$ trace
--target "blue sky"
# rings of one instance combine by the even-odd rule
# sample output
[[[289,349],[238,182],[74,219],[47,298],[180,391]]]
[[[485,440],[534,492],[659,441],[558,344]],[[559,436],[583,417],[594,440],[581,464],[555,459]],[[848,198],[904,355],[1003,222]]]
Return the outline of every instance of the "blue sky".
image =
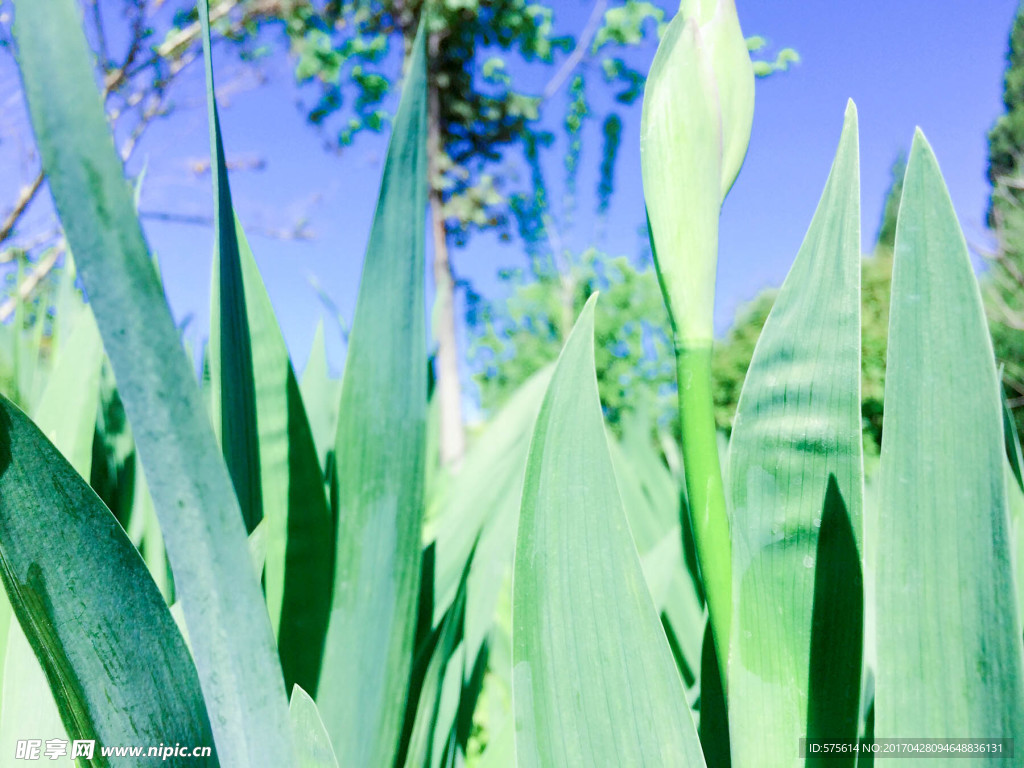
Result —
[[[985,247],[986,132],[1001,110],[1001,87],[1007,38],[1016,5],[1012,0],[874,0],[858,3],[737,0],[744,33],[767,37],[772,51],[792,45],[803,58],[791,71],[759,81],[752,139],[746,162],[722,214],[716,329],[723,333],[739,307],[764,287],[780,285],[802,240],[828,173],[848,97],[857,103],[860,118],[863,239],[866,250],[874,240],[892,159],[909,145],[915,126],[921,126],[936,151],[969,244]],[[324,151],[326,139],[305,123],[289,60],[280,54],[259,64],[261,84],[225,49],[217,49],[218,77],[222,85],[222,122],[229,158],[262,160],[262,169],[237,172],[232,179],[235,201],[297,365],[303,366],[319,318],[326,318],[332,363],[338,369],[344,356],[340,336],[308,282],[313,275],[349,319],[354,307],[360,264],[375,200],[385,137],[367,136],[341,153]],[[189,166],[209,152],[200,68],[193,68],[176,87],[176,114],[152,127],[129,170],[148,162],[142,209],[207,216],[211,210],[209,176],[193,174]],[[197,345],[207,334],[210,255],[214,233],[208,228],[150,221],[145,225],[152,247],[159,255],[172,308],[179,319],[191,316],[189,338]],[[642,250],[637,231],[643,220],[638,142],[639,104],[626,114],[615,193],[601,246],[614,254],[636,255]],[[486,296],[502,296],[498,269],[524,265],[520,250],[484,235],[454,254],[456,270]],[[16,78],[7,59],[0,63],[1,107],[0,163],[8,170],[0,186],[6,201],[11,185],[25,180],[32,168],[18,158],[26,146],[10,138],[20,110]],[[599,153],[599,119],[588,122],[581,180],[581,208],[592,207]],[[592,5],[578,0],[554,0],[556,28],[575,33],[583,27]],[[307,218],[312,241],[289,241],[263,236],[258,231],[286,227]],[[567,238],[575,248],[595,240],[592,217],[582,216]],[[564,114],[565,90],[549,104],[548,119],[555,126]],[[653,38],[632,60],[644,69],[654,53]],[[542,84],[548,76],[540,70],[512,70]],[[560,150],[548,162],[553,182],[559,179]],[[44,204],[33,216],[38,223],[48,215]]]

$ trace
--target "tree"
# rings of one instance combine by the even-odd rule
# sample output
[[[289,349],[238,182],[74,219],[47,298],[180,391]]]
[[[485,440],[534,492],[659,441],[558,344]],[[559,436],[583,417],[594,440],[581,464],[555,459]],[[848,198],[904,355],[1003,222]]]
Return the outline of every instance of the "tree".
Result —
[[[989,153],[988,177],[992,188],[989,201],[988,221],[996,240],[996,249],[989,255],[989,267],[983,287],[996,356],[1001,365],[1004,390],[1019,429],[1024,425],[1024,168],[1021,163],[1024,144],[1024,2],[1019,7],[1011,27],[1003,87],[1004,114],[999,117],[988,135]]]
[[[445,463],[456,466],[464,448],[456,340],[455,291],[462,283],[452,271],[450,252],[477,231],[495,229],[504,238],[543,231],[543,209],[533,204],[535,174],[523,180],[514,159],[521,157],[534,169],[554,136],[540,121],[543,107],[570,82],[569,100],[575,111],[565,122],[579,124],[591,110],[585,91],[598,87],[612,91],[616,103],[603,117],[601,208],[608,209],[622,120],[618,112],[633,103],[642,92],[643,75],[629,64],[628,51],[661,27],[664,10],[648,0],[597,0],[579,35],[555,34],[553,6],[519,0],[329,0],[323,4],[305,0],[220,0],[211,11],[219,36],[234,43],[244,58],[255,58],[267,47],[259,32],[268,26],[280,27],[296,63],[297,80],[318,83],[318,97],[307,109],[310,122],[334,133],[333,142],[342,147],[356,140],[363,130],[382,131],[389,119],[384,107],[395,80],[396,58],[403,58],[422,19],[427,24],[429,46],[430,195],[434,246],[436,375],[442,425],[441,448]],[[127,132],[126,154],[131,152],[149,121],[169,114],[168,90],[174,77],[196,58],[198,25],[193,4],[185,0],[130,0],[127,4],[131,34],[122,56],[111,52],[107,41],[122,38],[106,30],[113,16],[102,11],[99,0],[85,0],[99,68],[107,86],[112,121],[128,126],[131,109],[141,112]],[[39,175],[12,208],[9,225],[0,226],[0,244],[10,234],[43,183]],[[20,293],[29,294],[56,262],[56,257],[40,258],[40,249],[27,263],[39,263],[38,275],[29,274]],[[774,61],[757,62],[760,75],[783,68],[798,57],[787,48]],[[544,86],[521,86],[522,76],[534,64],[545,70]],[[765,41],[753,37],[750,48],[760,48]],[[567,184],[574,184],[575,169],[570,169]]]
[[[607,52],[638,43],[665,16],[661,8],[642,0],[598,0],[578,37],[554,33],[554,7],[517,0],[449,2],[340,0],[328,2],[321,12],[305,2],[286,20],[286,30],[298,60],[297,74],[301,80],[318,80],[321,96],[309,112],[312,122],[325,125],[334,116],[342,117],[337,143],[347,145],[362,130],[379,130],[388,118],[380,107],[392,84],[386,65],[392,44],[400,42],[406,51],[422,18],[428,29],[430,180],[430,200],[434,253],[436,365],[436,390],[440,407],[442,462],[456,467],[464,450],[454,296],[458,283],[452,269],[450,247],[463,244],[473,231],[496,229],[507,239],[514,216],[516,171],[500,163],[511,150],[529,157],[551,143],[551,135],[540,127],[541,108],[589,57],[598,57],[605,82],[619,90],[618,99],[627,105],[638,96],[644,79],[621,58]],[[543,88],[525,91],[510,72],[509,57],[515,57],[519,68],[532,62],[555,67]],[[617,145],[616,114],[606,117],[608,141]],[[355,93],[351,109],[342,110],[347,90]]]
[[[988,178],[993,190],[989,204],[989,224],[998,228],[1000,211],[1024,200],[1024,189],[1011,187],[1001,190],[1000,186],[1009,180],[1019,176],[1024,144],[1024,2],[1018,8],[1010,32],[1006,67],[1004,71],[1003,94],[1004,114],[999,117],[988,134]]]
[[[606,420],[613,430],[619,430],[627,412],[635,411],[651,419],[651,426],[672,429],[676,416],[674,389],[675,375],[667,315],[652,265],[606,254],[592,248],[573,258],[568,270],[571,293],[566,297],[564,281],[546,265],[536,264],[528,272],[518,271],[505,277],[515,288],[506,303],[485,303],[474,326],[470,360],[482,407],[489,412],[497,409],[531,374],[556,358],[571,326],[564,318],[574,319],[592,293],[601,291],[600,310],[595,316],[595,350],[598,385]]]

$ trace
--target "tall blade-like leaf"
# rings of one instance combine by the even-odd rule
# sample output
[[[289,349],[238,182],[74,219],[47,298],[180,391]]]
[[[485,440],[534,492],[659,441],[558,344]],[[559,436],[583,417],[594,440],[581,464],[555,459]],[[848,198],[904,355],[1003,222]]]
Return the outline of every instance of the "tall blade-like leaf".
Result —
[[[472,553],[466,596],[464,639],[469,669],[473,665],[492,626],[499,596],[510,575],[525,465],[534,422],[551,375],[551,366],[547,366],[525,382],[495,416],[473,445],[459,473],[449,482],[441,495],[441,510],[434,522],[435,532],[426,538],[435,540],[437,556],[434,611],[434,624],[438,623],[452,604],[461,574]]]
[[[862,632],[830,634],[828,617],[816,615],[815,569],[832,565],[817,562],[819,535],[830,477],[834,477],[850,525],[860,539],[863,477],[860,402],[860,235],[857,112],[849,103],[835,160],[810,228],[757,343],[738,406],[729,455],[736,610],[732,632],[727,695],[735,766],[791,766],[799,738],[808,737],[808,723],[819,725],[830,738],[855,738],[862,662]],[[822,646],[841,646],[828,675],[813,682],[824,689],[810,690],[808,673]],[[849,609],[861,614],[860,557],[855,546],[849,562],[857,567],[837,587],[856,591]],[[815,708],[826,699],[841,716],[826,723]],[[830,604],[847,606],[846,597],[833,599]]]
[[[520,768],[531,766],[649,765],[704,766],[704,760],[670,648],[648,592],[617,489],[607,445],[594,369],[593,316],[596,297],[590,298],[560,356],[537,421],[527,465],[515,557],[513,589],[513,691],[517,762]]]
[[[147,248],[93,79],[92,59],[81,28],[77,4],[72,0],[56,0],[42,4],[29,0],[15,3],[15,28],[22,76],[35,135],[60,217],[112,365],[145,470],[189,628],[196,662],[223,763],[235,766],[289,766],[292,762],[287,706],[271,628],[258,582],[253,578],[238,503]]]
[[[321,466],[325,468],[327,453],[332,450],[336,427],[338,402],[340,393],[340,381],[331,377],[327,359],[323,320],[317,326],[310,353],[302,373],[300,388],[305,408],[308,415]]]
[[[260,451],[257,417],[257,397],[250,323],[242,273],[241,239],[235,219],[215,96],[209,23],[208,0],[199,0],[198,9],[202,30],[214,205],[214,223],[217,237],[213,263],[213,277],[211,293],[211,318],[209,347],[212,418],[233,483],[248,533],[252,532],[263,516]]]
[[[210,359],[214,421],[222,426],[220,436],[232,473],[240,496],[261,507],[247,518],[250,529],[261,512],[266,536],[265,590],[287,688],[296,683],[315,695],[330,605],[333,553],[333,527],[317,452],[288,351],[269,298],[244,232],[234,215],[214,93],[209,25],[203,25],[214,180],[219,246],[214,261]],[[255,461],[258,475],[253,478],[247,467]],[[231,443],[245,444],[255,442],[246,451]],[[241,493],[240,484],[256,485]]]
[[[421,768],[431,764],[431,756],[437,745],[439,710],[447,668],[451,662],[460,627],[464,617],[466,581],[464,572],[455,601],[437,630],[437,639],[424,673],[408,740],[408,746],[403,764],[407,768]],[[462,668],[459,664],[458,672],[461,683]]]
[[[0,406],[0,575],[19,621],[46,674],[65,728],[72,739],[95,739],[102,745],[178,743],[211,746],[213,738],[195,669],[177,627],[142,560],[115,519],[79,475],[23,413],[4,399]]]
[[[877,562],[877,658],[875,728],[877,737],[957,738],[1013,738],[1024,744],[1024,679],[1020,617],[1015,604],[1004,468],[1004,448],[996,369],[978,288],[958,221],[932,150],[920,130],[916,132],[907,165],[896,235],[885,392]],[[964,764],[988,764],[980,756]]]
[[[343,379],[335,450],[338,486],[338,529],[333,601],[317,703],[339,755],[352,768],[374,768],[391,764],[402,725],[419,595],[427,385],[424,292],[424,256],[426,185],[426,77],[423,29],[419,30],[387,155],[378,205],[368,244]]]

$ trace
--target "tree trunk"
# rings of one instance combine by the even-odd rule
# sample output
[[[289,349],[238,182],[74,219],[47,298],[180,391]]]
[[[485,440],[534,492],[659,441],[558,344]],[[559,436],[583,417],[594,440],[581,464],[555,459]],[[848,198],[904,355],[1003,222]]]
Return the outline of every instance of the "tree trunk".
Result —
[[[438,174],[436,164],[442,150],[440,133],[439,100],[436,86],[431,86],[428,96],[428,144],[430,187],[429,193],[434,249],[433,271],[435,286],[433,321],[433,332],[438,344],[435,367],[436,377],[436,393],[440,409],[440,456],[442,467],[457,469],[465,452],[465,439],[461,407],[461,386],[459,376],[454,300],[454,287],[440,190],[435,187]]]

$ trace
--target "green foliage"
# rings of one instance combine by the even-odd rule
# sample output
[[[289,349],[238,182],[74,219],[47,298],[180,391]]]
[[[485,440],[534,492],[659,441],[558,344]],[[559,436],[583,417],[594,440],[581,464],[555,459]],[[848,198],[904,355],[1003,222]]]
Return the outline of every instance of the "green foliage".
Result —
[[[675,408],[674,371],[667,317],[653,268],[639,268],[626,257],[610,257],[591,248],[574,261],[564,277],[538,265],[530,276],[520,273],[507,276],[513,293],[503,302],[486,302],[479,308],[470,355],[482,406],[490,412],[501,406],[532,374],[557,357],[574,319],[592,294],[601,291],[602,311],[595,316],[595,355],[601,403],[608,424],[618,432],[628,411],[642,412],[654,419],[654,423],[670,428]]]
[[[603,24],[595,36],[591,48],[594,52],[613,42],[622,45],[632,45],[641,42],[645,36],[644,24],[650,19],[658,25],[658,35],[663,31],[665,13],[663,9],[652,3],[645,0],[627,0],[623,5],[605,10]]]
[[[389,146],[340,393],[318,342],[300,393],[257,267],[231,209],[211,81],[208,77],[219,234],[213,321],[219,330],[204,400],[179,342],[95,93],[73,1],[17,2],[19,58],[42,158],[90,303],[60,281],[55,322],[41,308],[13,325],[14,385],[31,404],[35,423],[4,399],[0,403],[0,570],[9,604],[0,603],[0,625],[15,614],[4,666],[0,746],[26,724],[112,744],[178,740],[217,747],[213,765],[311,767],[502,765],[793,765],[795,738],[868,735],[901,736],[1021,737],[1024,662],[1014,557],[1023,551],[1018,443],[1011,422],[1002,418],[978,286],[938,165],[922,135],[915,136],[899,206],[887,205],[876,255],[861,261],[855,110],[851,107],[823,199],[782,291],[754,307],[765,326],[749,364],[720,354],[731,376],[744,378],[726,478],[717,464],[711,345],[671,343],[669,314],[657,297],[666,275],[592,249],[576,255],[560,244],[536,155],[532,191],[517,214],[531,260],[507,307],[478,306],[481,384],[499,413],[479,431],[459,473],[439,472],[427,376],[424,241],[430,102],[426,31],[418,36]],[[861,439],[859,316],[883,325],[890,281],[893,309],[888,348],[863,346],[879,382],[888,365],[879,504],[864,503]],[[570,90],[568,178],[573,192],[589,105],[580,79]],[[247,541],[237,486],[257,482],[262,518]],[[322,608],[329,582],[332,608],[323,656],[311,600]],[[704,21],[732,8],[728,0],[686,3]],[[229,397],[250,398],[238,412],[244,428],[224,429]],[[672,424],[672,361],[678,352],[680,426]],[[304,640],[287,642],[291,610],[306,615]],[[731,179],[731,170],[702,192],[717,207]],[[758,322],[735,329],[732,343],[752,343]],[[232,480],[225,454],[254,464]],[[212,422],[220,424],[221,439],[255,444],[219,451]],[[84,478],[101,480],[117,518]],[[512,383],[557,356],[513,392]],[[607,319],[594,292],[609,294]],[[718,60],[716,75],[737,75]]]
[[[1011,28],[1003,86],[1003,105],[1006,112],[996,120],[988,136],[989,149],[988,156],[988,179],[994,190],[989,207],[989,223],[995,225],[999,214],[998,209],[1020,204],[1024,199],[1020,189],[1010,191],[1007,197],[1001,199],[997,192],[1002,181],[1019,176],[1021,167],[1021,148],[1024,144],[1024,3],[1018,9]]]
[[[864,446],[868,456],[877,457],[881,446],[883,404],[893,245],[906,162],[901,153],[892,164],[890,185],[885,197],[882,219],[872,254],[864,257],[861,262],[861,408],[864,430]],[[765,290],[740,310],[733,325],[721,341],[716,342],[713,369],[716,422],[721,430],[731,431],[740,391],[757,341],[777,295],[775,290]]]
[[[348,765],[368,767],[392,764],[397,754],[415,644],[417,598],[420,591],[427,393],[424,275],[427,143],[426,46],[423,28],[416,39],[407,82],[390,142],[349,341],[349,352],[342,385],[335,445],[338,523],[332,603],[318,697],[328,734]]]
[[[704,766],[701,748],[664,633],[645,585],[644,575],[621,502],[605,438],[594,373],[592,337],[596,297],[589,299],[558,361],[537,420],[526,471],[516,552],[513,600],[513,684],[516,724],[516,762],[518,766],[621,765],[661,765]]]
[[[204,41],[217,240],[213,261],[211,329],[209,349],[211,416],[229,469],[239,467],[232,477],[238,498],[250,500],[247,528],[262,527],[265,543],[265,572],[261,572],[286,688],[296,685],[316,694],[331,598],[330,570],[321,564],[332,563],[334,523],[329,507],[316,447],[284,339],[245,234],[234,214],[214,91],[211,43],[206,27]]]
[[[932,149],[918,130],[911,149],[896,239],[888,370],[877,540],[877,640],[876,733],[883,738],[912,732],[925,738],[986,728],[1013,738],[1024,723],[1024,673],[1020,619],[1014,599],[1013,569],[1004,470],[1006,460],[996,371],[979,293],[964,239]],[[991,691],[990,696],[969,695],[976,688]]]
[[[228,765],[246,764],[251,754],[287,765],[292,759],[286,700],[269,621],[258,583],[254,580],[239,505],[148,250],[92,76],[91,59],[75,3],[63,0],[42,7],[33,2],[18,2],[15,16],[20,66],[35,136],[62,224],[85,287],[133,429],[189,627],[192,648],[222,760]]]
[[[1024,3],[1018,9],[1010,34],[1003,88],[1004,114],[998,118],[988,136],[988,177],[992,188],[988,211],[988,220],[996,240],[996,250],[991,256],[984,294],[996,357],[1002,367],[1002,381],[1018,428],[1024,427],[1024,302],[1024,199],[1021,186],[1021,148],[1024,144]]]
[[[857,737],[862,654],[863,596],[861,569],[863,463],[861,453],[860,380],[860,198],[857,112],[851,101],[829,178],[809,229],[759,339],[742,391],[729,448],[729,488],[736,594],[736,624],[731,636],[728,690],[732,754],[736,765],[791,766],[792,745],[802,738],[853,739]],[[823,542],[832,525],[849,535],[836,539],[842,546],[823,554]],[[819,585],[824,567],[849,566]]]

